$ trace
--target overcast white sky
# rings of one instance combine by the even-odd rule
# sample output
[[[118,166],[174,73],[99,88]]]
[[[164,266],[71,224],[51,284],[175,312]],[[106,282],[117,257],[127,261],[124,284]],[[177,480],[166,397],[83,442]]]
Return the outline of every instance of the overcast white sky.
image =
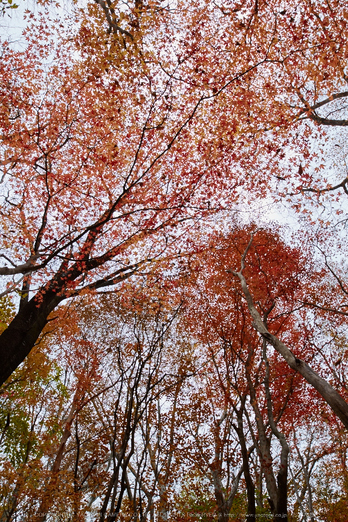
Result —
[[[64,0],[61,2],[59,7],[53,5],[47,6],[41,6],[34,1],[36,0],[12,0],[19,5],[17,9],[8,10],[4,17],[0,18],[0,32],[2,40],[7,39],[19,49],[25,47],[25,39],[22,35],[22,31],[26,27],[25,12],[28,10],[35,14],[49,10],[50,14],[54,17],[58,15],[69,14],[72,10],[73,5],[72,1]]]

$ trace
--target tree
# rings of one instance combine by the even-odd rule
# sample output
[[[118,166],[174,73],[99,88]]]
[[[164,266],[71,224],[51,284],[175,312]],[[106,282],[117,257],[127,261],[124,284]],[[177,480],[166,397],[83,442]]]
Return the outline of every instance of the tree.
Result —
[[[117,285],[163,255],[189,247],[186,243],[179,245],[187,220],[200,219],[212,211],[229,208],[238,198],[243,186],[255,195],[271,194],[275,183],[284,181],[293,188],[279,190],[293,200],[292,193],[332,191],[333,185],[319,186],[309,172],[311,153],[308,137],[315,135],[315,125],[344,127],[346,119],[333,120],[319,112],[333,105],[339,110],[346,96],[344,65],[347,55],[345,10],[341,2],[290,2],[285,10],[281,1],[242,4],[233,0],[227,8],[215,3],[209,6],[180,3],[174,9],[136,2],[127,8],[102,2],[88,8],[81,18],[78,33],[58,38],[58,44],[46,36],[52,29],[41,20],[28,29],[29,47],[22,53],[4,49],[1,68],[3,94],[2,127],[4,204],[1,216],[4,231],[1,275],[9,278],[7,291],[18,291],[21,296],[21,309],[1,339],[2,383],[27,356],[51,313],[62,301],[86,291],[94,291]],[[283,173],[287,150],[292,154],[290,164],[296,163],[295,172]],[[344,180],[336,185],[342,190],[346,186]]]
[[[122,74],[122,68],[103,75],[80,69],[78,59],[75,63],[67,56],[75,51],[73,47],[58,48],[55,61],[44,70],[39,64],[46,56],[45,43],[41,42],[20,54],[5,49],[2,63],[4,82],[12,95],[5,101],[3,124],[3,145],[6,149],[4,164],[4,204],[1,216],[5,232],[3,247],[6,253],[10,247],[10,237],[18,237],[18,243],[11,253],[1,254],[8,266],[1,268],[1,274],[15,278],[9,284],[8,291],[18,290],[21,298],[20,310],[1,338],[2,383],[28,354],[46,323],[49,315],[58,304],[81,293],[119,284],[144,266],[153,262],[172,246],[176,236],[171,231],[179,222],[183,233],[185,218],[194,218],[195,212],[188,213],[188,204],[200,176],[195,167],[183,178],[180,173],[178,154],[182,145],[173,146],[194,115],[201,100],[189,104],[186,110],[171,107],[170,84],[164,85],[160,96],[154,95],[156,84],[155,74],[134,65]],[[164,157],[171,152],[168,167],[163,167]],[[170,164],[176,160],[176,173]],[[17,66],[22,70],[21,75],[17,75]],[[11,66],[15,58],[16,70]]]
[[[334,412],[340,419],[346,428],[348,428],[348,405],[344,398],[331,386],[329,382],[318,375],[306,362],[295,356],[291,350],[275,335],[270,333],[266,324],[255,306],[245,278],[243,274],[245,266],[245,260],[252,243],[252,238],[241,256],[241,265],[239,271],[232,271],[235,276],[239,278],[244,295],[247,302],[249,311],[252,318],[255,329],[261,334],[265,341],[272,345],[282,356],[291,368],[299,372],[320,394],[331,407]]]
[[[1,406],[0,420],[1,432],[1,481],[0,490],[1,500],[0,521],[8,522],[18,515],[32,518],[35,507],[37,485],[43,482],[47,476],[44,459],[49,457],[52,446],[58,443],[60,437],[59,420],[57,419],[66,399],[66,390],[61,381],[61,370],[54,360],[48,358],[44,350],[36,347],[32,352],[21,369],[17,370],[12,379],[3,390],[0,398]]]
[[[288,459],[293,430],[302,417],[315,410],[326,412],[322,399],[332,406],[320,387],[316,387],[322,398],[313,390],[308,391],[302,377],[306,375],[282,359],[283,354],[264,332],[276,332],[272,335],[292,346],[292,357],[298,361],[311,361],[311,372],[317,371],[322,372],[325,359],[320,360],[318,344],[326,341],[319,326],[312,319],[311,309],[304,306],[307,294],[315,287],[317,279],[323,284],[322,271],[315,272],[310,253],[302,244],[301,248],[287,245],[275,229],[255,229],[246,226],[242,228],[237,227],[229,233],[211,236],[209,247],[191,260],[190,271],[184,272],[182,282],[187,301],[187,326],[193,336],[203,342],[214,365],[217,381],[215,385],[221,387],[225,399],[234,407],[236,414],[244,414],[254,419],[254,443],[257,448],[274,515],[286,516]],[[345,396],[341,397],[334,387],[341,391],[341,382],[326,378],[317,377],[339,402],[346,405]],[[279,441],[279,466],[275,467],[272,461],[276,445],[270,443],[273,436]],[[250,400],[253,416],[238,404]],[[250,284],[249,295],[245,291],[245,285],[241,276]],[[242,269],[238,272],[232,268],[241,264]],[[252,309],[249,297],[253,291]],[[262,322],[264,330],[260,330],[258,325]]]
[[[35,509],[39,520],[44,520],[65,494],[72,517],[77,519],[101,502],[100,521],[118,515],[171,517],[177,477],[184,468],[182,423],[208,430],[203,444],[190,447],[190,476],[208,477],[213,487],[201,496],[223,521],[237,496],[238,477],[247,488],[249,516],[256,517],[255,499],[261,499],[264,478],[275,515],[286,515],[289,444],[296,445],[289,425],[308,408],[319,408],[333,425],[335,420],[315,391],[308,392],[300,375],[312,384],[348,428],[347,384],[345,380],[347,296],[344,267],[336,253],[345,251],[343,233],[335,227],[336,245],[326,230],[337,218],[320,216],[318,233],[311,211],[331,199],[334,211],[340,213],[347,189],[343,147],[337,130],[347,127],[346,105],[347,18],[345,4],[337,0],[255,1],[148,3],[112,3],[99,0],[76,10],[79,25],[65,31],[62,20],[53,37],[52,22],[43,17],[27,25],[28,48],[19,52],[4,44],[1,63],[1,221],[2,295],[12,294],[20,307],[0,338],[0,379],[3,383],[26,358],[46,328],[54,327],[53,310],[59,317],[67,300],[72,304],[88,303],[108,316],[105,298],[115,289],[124,305],[134,295],[150,303],[147,311],[117,309],[117,317],[132,340],[107,338],[115,361],[105,347],[100,354],[95,341],[105,329],[97,313],[79,316],[94,333],[65,324],[67,339],[77,346],[70,363],[74,369],[66,416],[58,415],[59,431],[49,449],[37,433],[37,423],[29,423],[37,408],[53,412],[63,398],[17,409],[16,423],[27,435],[15,451],[8,441],[10,432],[19,441],[9,400],[0,421],[8,450],[26,457],[7,474],[5,519],[20,509],[27,498]],[[193,412],[184,413],[183,381],[175,379],[172,361],[164,371],[162,332],[170,319],[158,311],[148,294],[152,284],[164,285],[154,300],[172,309],[176,308],[181,270],[187,285],[186,330],[205,346],[204,360],[211,373],[200,396],[195,398],[200,408],[209,406],[215,413],[200,424]],[[279,231],[232,225],[228,214],[247,200],[264,197],[302,210],[323,265],[304,247],[283,240]],[[29,485],[40,479],[29,469],[35,458],[30,441],[35,439],[41,451],[50,458],[42,495],[34,495]],[[311,461],[298,454],[305,486],[296,492],[298,500],[306,493],[311,506]],[[6,383],[6,390],[19,390],[27,366]],[[328,153],[333,142],[341,155],[326,176]],[[119,377],[111,383],[111,375],[97,373],[108,362]],[[238,448],[238,465],[224,457],[230,447]],[[13,315],[2,300],[3,324]],[[345,501],[343,496],[336,505],[321,504],[328,514]],[[55,331],[50,346],[53,360],[59,334]],[[225,408],[215,398],[212,389],[219,388]],[[40,390],[47,382],[37,375],[34,381]],[[197,299],[195,281],[205,289]],[[100,431],[89,434],[91,419]],[[149,356],[144,363],[143,346],[149,347]],[[268,465],[276,451],[280,462]],[[180,353],[188,367],[194,360]],[[174,406],[168,413],[161,400]],[[224,236],[216,231],[230,229]],[[206,319],[203,325],[198,310]]]
[[[172,338],[172,331],[179,310],[166,309],[147,293],[147,302],[133,299],[123,304],[114,296],[105,297],[96,304],[91,295],[79,300],[79,306],[60,307],[40,344],[8,383],[2,399],[3,410],[0,416],[0,424],[3,444],[1,493],[3,510],[2,519],[7,522],[17,516],[24,520],[42,521],[62,516],[62,504],[65,512],[75,521],[91,516],[99,520],[111,520],[119,516],[147,516],[148,511],[161,512],[164,485],[171,491],[173,470],[170,465],[174,460],[177,416],[173,414],[173,428],[168,441],[172,446],[167,448],[165,421],[171,414],[163,412],[160,422],[156,422],[157,402],[168,404],[179,392],[189,367],[189,357],[185,358],[186,346],[179,350]],[[181,354],[177,369],[172,361],[173,352]],[[160,441],[160,448],[156,448],[152,441]],[[154,480],[152,464],[157,462]],[[153,493],[145,498],[147,492]]]

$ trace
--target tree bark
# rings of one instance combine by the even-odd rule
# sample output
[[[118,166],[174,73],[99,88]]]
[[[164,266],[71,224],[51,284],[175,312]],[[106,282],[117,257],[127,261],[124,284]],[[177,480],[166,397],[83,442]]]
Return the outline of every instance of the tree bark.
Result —
[[[253,326],[269,344],[273,346],[279,354],[283,357],[290,367],[302,375],[308,383],[312,385],[318,392],[341,420],[344,426],[348,429],[348,404],[341,396],[327,381],[322,378],[305,362],[297,358],[285,344],[274,335],[270,333],[255,306],[246,281],[242,272],[244,267],[244,259],[248,249],[247,249],[243,256],[242,263],[242,268],[240,272],[231,272],[239,278],[248,307],[251,316],[253,320]]]
[[[287,522],[287,508],[288,486],[287,482],[288,472],[288,463],[289,447],[284,434],[279,431],[273,416],[272,400],[269,382],[270,384],[270,373],[269,362],[267,356],[267,342],[263,339],[263,357],[265,362],[266,370],[264,380],[264,384],[267,402],[267,410],[270,426],[273,433],[279,441],[281,446],[280,466],[277,477],[277,491],[275,511],[275,520],[282,518],[286,522]]]
[[[50,314],[60,302],[64,300],[64,296],[58,295],[54,292],[49,290],[45,293],[40,293],[34,297],[28,302],[22,306],[17,314],[10,324],[2,334],[0,338],[0,385],[2,385],[25,359],[33,348],[43,329],[46,325]]]
[[[256,518],[255,491],[255,487],[250,473],[249,460],[249,456],[246,444],[245,439],[243,428],[243,419],[242,421],[243,412],[242,408],[237,411],[237,432],[241,447],[242,458],[243,464],[243,471],[246,484],[248,504],[248,522],[255,522]]]

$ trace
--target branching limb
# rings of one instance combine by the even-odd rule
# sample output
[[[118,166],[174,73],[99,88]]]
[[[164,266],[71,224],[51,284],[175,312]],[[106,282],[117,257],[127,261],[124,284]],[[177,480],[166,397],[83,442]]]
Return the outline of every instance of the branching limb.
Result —
[[[316,108],[317,109],[324,106],[337,99],[344,98],[348,97],[348,92],[344,92],[333,94],[324,100],[313,105],[310,105],[305,99],[298,89],[297,92],[298,95],[305,107],[305,108],[300,111],[297,118],[299,119],[308,118],[315,121],[321,125],[332,126],[348,126],[348,119],[336,120],[319,116],[316,112]]]
[[[114,33],[115,34],[119,33],[123,36],[126,36],[133,40],[133,35],[124,29],[123,29],[116,23],[113,9],[110,1],[105,2],[104,0],[95,0],[95,2],[99,5],[100,5],[104,12],[107,22],[109,26],[109,31]]]
[[[298,372],[304,377],[306,381],[314,387],[340,419],[348,430],[348,404],[341,396],[326,380],[321,377],[305,362],[296,357],[288,347],[276,336],[270,333],[261,316],[255,306],[245,278],[243,274],[246,256],[251,246],[253,238],[253,234],[245,251],[242,256],[241,263],[241,268],[238,272],[231,270],[227,270],[239,279],[250,314],[253,320],[253,326],[267,342],[273,346],[276,350],[285,360],[291,368]]]

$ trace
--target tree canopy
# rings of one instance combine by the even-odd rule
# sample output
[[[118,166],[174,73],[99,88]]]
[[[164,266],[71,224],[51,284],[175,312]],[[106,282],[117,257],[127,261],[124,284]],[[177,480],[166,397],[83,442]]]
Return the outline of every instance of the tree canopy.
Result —
[[[32,13],[27,9],[22,44],[3,39],[0,66],[0,221],[0,368],[1,392],[0,435],[4,476],[0,486],[3,509],[0,520],[115,520],[189,520],[193,512],[204,521],[215,515],[219,521],[253,519],[258,515],[302,521],[341,515],[347,502],[346,431],[348,427],[347,366],[347,138],[347,6],[338,0],[148,1],[124,2],[105,0],[69,5],[69,13],[48,0]],[[312,427],[315,418],[325,451],[315,446]],[[7,18],[16,5],[2,2],[0,8]],[[328,487],[344,492],[330,502]],[[329,462],[327,478],[321,480],[319,468]],[[66,497],[66,517],[59,506]]]

